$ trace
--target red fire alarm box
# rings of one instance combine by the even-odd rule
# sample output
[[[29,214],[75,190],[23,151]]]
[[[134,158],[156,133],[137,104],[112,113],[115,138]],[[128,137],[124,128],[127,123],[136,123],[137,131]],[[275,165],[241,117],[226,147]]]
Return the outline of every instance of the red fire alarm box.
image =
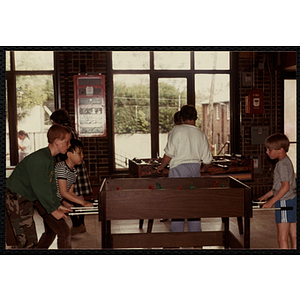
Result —
[[[246,113],[253,114],[263,114],[263,103],[264,93],[261,91],[257,89],[253,89],[255,90],[250,91],[246,97],[245,98],[245,109]]]
[[[81,137],[104,137],[107,135],[106,120],[106,108],[105,85],[105,75],[74,75],[74,90],[75,112],[75,116],[76,130],[80,138]]]

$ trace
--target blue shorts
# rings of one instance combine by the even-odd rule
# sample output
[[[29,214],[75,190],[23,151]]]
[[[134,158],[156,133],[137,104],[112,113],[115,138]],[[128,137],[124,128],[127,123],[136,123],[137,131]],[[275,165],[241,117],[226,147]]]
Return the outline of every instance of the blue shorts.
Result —
[[[186,164],[181,164],[175,167],[170,169],[169,174],[169,178],[191,177],[200,177],[200,164],[198,163],[184,163]],[[170,231],[173,232],[183,232],[184,230],[184,224],[185,220],[183,219],[172,219]],[[188,219],[188,231],[201,231],[201,222],[200,218],[196,219]]]
[[[285,200],[280,200],[275,203],[275,208],[286,207],[293,207],[293,209],[291,210],[276,210],[275,213],[275,217],[276,223],[295,223],[297,218],[297,204],[296,206],[297,201],[297,197],[296,195],[293,199]]]
[[[169,174],[169,178],[188,177],[200,177],[200,164],[198,163],[184,163],[186,164],[181,164],[175,167],[170,169]]]

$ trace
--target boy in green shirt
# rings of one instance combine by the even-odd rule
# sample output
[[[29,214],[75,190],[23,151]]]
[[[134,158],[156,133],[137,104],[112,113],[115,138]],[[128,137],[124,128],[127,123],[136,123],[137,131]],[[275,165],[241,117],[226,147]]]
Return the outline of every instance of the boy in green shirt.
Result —
[[[58,234],[58,248],[71,248],[71,238],[70,229],[65,221],[67,217],[66,213],[72,210],[62,206],[56,194],[57,190],[55,179],[55,156],[60,153],[65,154],[70,145],[71,133],[68,128],[58,125],[53,125],[48,131],[47,135],[49,146],[38,150],[24,158],[16,167],[11,175],[6,182],[6,209],[19,242],[18,248],[35,248],[36,244],[38,248],[44,248],[48,249]],[[35,226],[33,219],[33,202],[44,221],[45,230],[38,243],[37,242]]]

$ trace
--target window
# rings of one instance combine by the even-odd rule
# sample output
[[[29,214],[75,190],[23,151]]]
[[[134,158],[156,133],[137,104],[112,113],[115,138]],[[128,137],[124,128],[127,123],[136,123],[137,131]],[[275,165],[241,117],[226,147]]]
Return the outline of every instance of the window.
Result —
[[[155,51],[154,54],[154,68],[157,70],[189,70],[190,68],[190,54],[188,51],[182,52],[184,51]]]
[[[226,106],[227,120],[230,120],[230,106],[228,102]]]
[[[220,104],[216,104],[216,119],[219,120],[220,118]]]
[[[168,134],[174,126],[174,115],[182,106],[187,104],[187,78],[158,78],[158,99],[159,121],[159,156],[163,157],[164,153],[164,149],[166,145],[167,141]]]
[[[229,70],[229,61],[230,63],[229,56],[229,52],[225,52],[219,51],[221,52],[201,51],[196,51],[195,54],[195,69],[204,70]]]
[[[150,125],[151,121],[150,114],[150,79],[148,74],[136,74],[134,75],[115,75],[113,79],[114,93],[114,124],[115,160],[116,168],[126,168],[128,165],[128,158],[140,157],[139,158],[151,156],[150,139]]]
[[[230,52],[185,51],[116,51],[112,53],[112,71],[113,115],[112,140],[114,140],[114,163],[113,170],[119,170],[128,168],[128,159],[137,158],[141,159],[162,157],[167,140],[168,133],[172,130],[174,123],[173,119],[174,113],[186,104],[195,105],[198,113],[198,119],[196,125],[202,129],[206,130],[206,134],[210,137],[210,143],[213,154],[226,143],[230,132],[228,113],[219,113],[220,122],[223,126],[213,126],[217,116],[210,112],[209,105],[218,104],[223,110],[223,106],[230,106]]]
[[[292,160],[295,172],[297,172],[297,134],[297,127],[296,129],[297,120],[296,111],[297,113],[296,102],[296,85],[297,83],[295,79],[285,79],[284,82],[284,132],[290,141],[290,146],[289,150],[288,155]]]
[[[14,51],[15,57],[15,70],[23,71],[28,70],[26,71],[48,70],[52,70],[54,69],[53,58],[53,52],[51,51],[16,51],[15,53]]]
[[[113,69],[116,70],[141,70],[148,69],[149,71],[150,65],[150,61],[149,52],[139,51],[141,52],[131,51],[133,52],[127,51],[119,51],[117,52],[113,52],[112,55],[112,59]]]
[[[11,70],[10,57],[10,52],[8,51],[6,51],[6,71],[10,71]]]
[[[229,87],[230,78],[230,74],[195,74],[196,106],[197,111],[202,111],[202,118],[198,120],[202,123],[198,125],[205,133],[212,148],[214,155],[217,155],[222,148],[225,152],[224,144],[228,141],[228,135],[230,135],[230,85]],[[223,109],[224,105],[228,105],[228,114],[221,113],[221,109]]]
[[[49,117],[55,108],[54,93],[54,56],[52,51],[6,51],[6,72],[7,94],[7,115],[6,144],[6,166],[15,165],[20,161],[18,154],[18,145],[23,142],[16,133],[20,131],[25,131],[30,141],[30,153],[48,145],[46,133],[51,124]],[[14,124],[17,124],[16,129]]]

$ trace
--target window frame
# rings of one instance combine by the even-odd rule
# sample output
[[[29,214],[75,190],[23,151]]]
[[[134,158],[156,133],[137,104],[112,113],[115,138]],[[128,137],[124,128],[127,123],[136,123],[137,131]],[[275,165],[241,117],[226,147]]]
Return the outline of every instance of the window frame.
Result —
[[[17,117],[17,101],[16,80],[17,76],[36,75],[52,75],[53,79],[54,97],[55,107],[60,107],[60,97],[58,87],[58,79],[59,77],[57,65],[58,61],[57,52],[56,54],[53,50],[54,66],[53,70],[16,70],[15,65],[15,51],[10,51],[10,70],[6,70],[7,96],[7,107],[8,117],[9,137],[10,161],[11,166],[17,165],[19,161],[18,154],[18,141],[17,124],[18,126]]]
[[[150,74],[150,107],[151,129],[151,156],[156,157],[159,152],[159,114],[158,110],[159,106],[158,99],[158,78],[187,78],[187,104],[195,105],[195,74],[229,74],[230,78],[230,139],[231,151],[238,154],[239,148],[239,115],[240,105],[238,100],[239,98],[239,93],[236,87],[238,87],[238,53],[229,51],[230,67],[228,70],[196,70],[194,64],[194,51],[190,51],[190,70],[159,70],[154,68],[154,51],[150,51],[150,68],[146,70],[112,70],[112,51],[109,51],[107,57],[107,90],[108,114],[107,118],[108,122],[108,127],[109,149],[112,149],[109,153],[109,170],[110,174],[123,173],[127,170],[117,170],[115,167],[115,156],[114,133],[113,80],[113,76],[116,74]]]

